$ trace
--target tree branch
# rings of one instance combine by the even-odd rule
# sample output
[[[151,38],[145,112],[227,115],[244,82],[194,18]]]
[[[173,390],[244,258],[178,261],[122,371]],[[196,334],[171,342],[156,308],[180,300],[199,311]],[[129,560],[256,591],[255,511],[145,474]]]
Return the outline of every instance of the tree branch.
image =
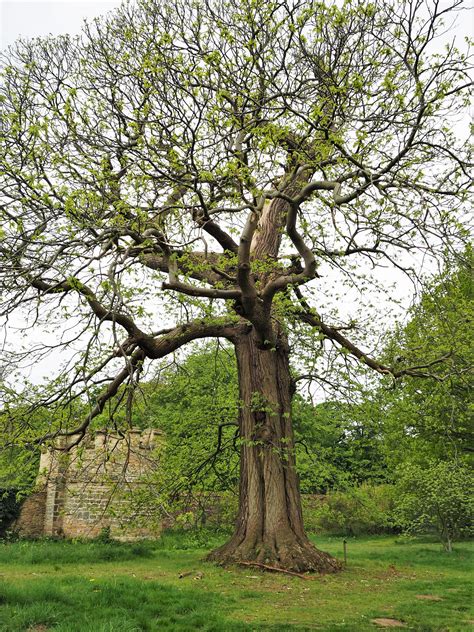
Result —
[[[444,362],[450,357],[450,353],[444,355],[425,365],[419,365],[400,370],[396,370],[392,367],[387,366],[373,358],[359,348],[344,336],[341,333],[337,328],[333,328],[325,324],[321,320],[311,309],[298,288],[293,289],[305,311],[299,312],[298,317],[303,321],[318,329],[327,338],[336,342],[350,354],[364,364],[381,374],[385,375],[389,374],[396,378],[407,376],[436,379],[438,381],[443,381],[443,378],[434,374],[421,371],[419,370]]]

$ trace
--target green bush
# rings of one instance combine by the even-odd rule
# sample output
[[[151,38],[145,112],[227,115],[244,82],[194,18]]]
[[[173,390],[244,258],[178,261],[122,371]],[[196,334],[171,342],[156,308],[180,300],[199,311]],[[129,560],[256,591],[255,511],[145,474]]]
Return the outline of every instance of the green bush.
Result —
[[[380,485],[362,484],[361,486],[345,491],[335,491],[329,492],[316,503],[310,502],[310,498],[303,499],[305,524],[308,532],[321,532],[332,535],[340,535],[353,536],[365,534],[381,534],[394,532],[396,528],[393,517],[395,489],[393,485]]]
[[[228,491],[220,494],[214,507],[214,511],[211,512],[207,521],[207,526],[215,529],[226,530],[232,529],[234,527],[238,509],[238,494],[230,491]]]
[[[18,490],[13,488],[0,488],[0,538],[4,537],[9,527],[19,514],[20,506],[20,502],[17,497]]]
[[[174,516],[169,525],[172,529],[196,529],[207,528],[211,530],[223,531],[227,531],[234,526],[238,507],[238,497],[236,493],[229,491],[215,493],[209,492],[198,492],[185,496],[181,499],[169,505],[169,510]]]
[[[447,551],[451,551],[453,541],[473,534],[473,500],[471,492],[474,482],[472,472],[465,466],[457,462],[441,461],[423,466],[407,463],[400,470],[397,490],[396,515],[400,525],[406,533],[418,533],[435,532]]]

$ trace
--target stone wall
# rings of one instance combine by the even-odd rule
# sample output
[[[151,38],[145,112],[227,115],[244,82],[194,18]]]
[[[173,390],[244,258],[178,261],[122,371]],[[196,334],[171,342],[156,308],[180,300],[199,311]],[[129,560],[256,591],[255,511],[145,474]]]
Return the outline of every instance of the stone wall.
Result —
[[[44,526],[46,502],[46,490],[35,492],[23,501],[18,518],[14,522],[12,526],[14,531],[19,531],[23,537],[33,538],[40,537],[44,534]]]
[[[72,437],[58,445],[57,449],[45,451],[41,456],[39,473],[37,481],[37,491],[24,501],[14,528],[25,537],[52,536],[75,537],[96,537],[105,528],[109,529],[112,537],[126,539],[138,537],[152,537],[158,535],[157,527],[137,528],[133,525],[136,515],[131,515],[130,505],[124,492],[134,491],[140,484],[141,477],[157,465],[151,451],[162,441],[161,433],[155,430],[132,430],[123,436],[100,431],[73,447],[76,437]],[[148,521],[152,524],[157,521]]]

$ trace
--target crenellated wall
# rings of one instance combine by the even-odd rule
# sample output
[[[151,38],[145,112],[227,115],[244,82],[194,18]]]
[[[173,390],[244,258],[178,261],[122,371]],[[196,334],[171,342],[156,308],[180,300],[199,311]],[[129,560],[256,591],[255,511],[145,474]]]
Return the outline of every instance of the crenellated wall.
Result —
[[[158,535],[156,528],[138,529],[131,524],[137,515],[130,515],[130,506],[123,492],[132,491],[140,484],[140,478],[157,465],[151,451],[164,439],[158,430],[148,429],[143,431],[134,429],[121,436],[103,431],[99,431],[85,439],[77,447],[73,445],[77,437],[68,437],[68,445],[64,439],[57,445],[57,449],[44,451],[41,456],[36,492],[26,499],[14,527],[21,535],[29,537],[48,536],[81,537],[97,537],[105,527],[110,529],[111,536],[118,538],[151,537]],[[67,450],[67,445],[74,446]]]

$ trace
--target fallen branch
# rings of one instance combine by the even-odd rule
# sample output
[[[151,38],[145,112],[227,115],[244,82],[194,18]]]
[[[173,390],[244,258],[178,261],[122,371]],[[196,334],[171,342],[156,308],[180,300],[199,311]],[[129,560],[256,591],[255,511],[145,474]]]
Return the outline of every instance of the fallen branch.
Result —
[[[305,580],[309,580],[311,578],[306,575],[297,572],[291,571],[281,568],[267,565],[262,563],[256,562],[249,562],[241,561],[236,564],[247,566],[252,566],[262,568],[270,571],[283,573],[289,575],[298,577]]]

